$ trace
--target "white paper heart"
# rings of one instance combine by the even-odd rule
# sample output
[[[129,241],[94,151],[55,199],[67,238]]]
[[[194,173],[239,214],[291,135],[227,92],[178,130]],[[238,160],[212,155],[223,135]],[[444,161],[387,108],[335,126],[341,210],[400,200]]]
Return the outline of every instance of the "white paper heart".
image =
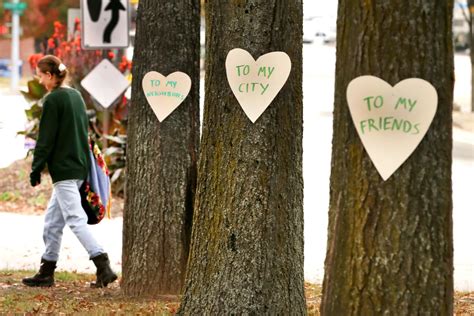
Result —
[[[228,54],[226,60],[226,71],[229,84],[236,98],[249,119],[254,123],[266,109],[281,89],[287,80],[291,70],[291,61],[288,55],[283,52],[272,52],[261,56],[255,61],[251,55],[245,50],[238,48],[231,50]]]
[[[182,103],[189,93],[191,86],[191,80],[189,76],[182,72],[175,72],[170,74],[166,77],[155,71],[151,71],[144,76],[142,82],[142,87],[147,100],[158,119],[161,122],[168,116]]]
[[[413,152],[421,141],[429,128],[436,112],[438,100],[436,89],[427,81],[416,78],[405,79],[393,87],[382,79],[372,76],[361,76],[351,81],[347,88],[346,95],[350,111],[354,124],[361,139],[365,149],[382,178],[386,181]]]

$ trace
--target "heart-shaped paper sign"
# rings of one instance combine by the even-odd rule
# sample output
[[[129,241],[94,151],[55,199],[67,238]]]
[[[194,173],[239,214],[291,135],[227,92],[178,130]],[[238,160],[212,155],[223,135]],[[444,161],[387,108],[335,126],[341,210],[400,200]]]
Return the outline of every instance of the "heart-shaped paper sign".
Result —
[[[291,68],[291,61],[288,55],[283,52],[272,52],[261,56],[255,61],[251,55],[245,50],[238,48],[231,50],[228,54],[226,60],[226,71],[229,84],[236,98],[249,119],[254,123],[266,109],[281,89],[288,78]]]
[[[347,100],[352,118],[357,131],[368,154],[379,173],[384,180],[388,179],[414,151],[426,133],[436,113],[438,98],[435,88],[427,81],[416,78],[405,79],[393,87],[382,79],[372,76],[361,76],[351,81],[347,89]]]
[[[144,76],[142,82],[142,86],[147,100],[158,119],[161,122],[168,116],[182,103],[189,93],[191,86],[191,80],[189,76],[182,72],[175,72],[170,74],[166,77],[155,71],[151,71]]]

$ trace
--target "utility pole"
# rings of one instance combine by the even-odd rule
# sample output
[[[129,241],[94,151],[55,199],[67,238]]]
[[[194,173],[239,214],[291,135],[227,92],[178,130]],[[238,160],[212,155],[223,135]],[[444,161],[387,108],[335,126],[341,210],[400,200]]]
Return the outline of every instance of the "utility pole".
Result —
[[[13,91],[17,90],[19,81],[19,48],[20,26],[20,13],[16,10],[12,10],[12,35],[11,58],[11,90]],[[12,3],[17,4],[19,3],[19,0],[12,0]]]
[[[11,0],[11,2],[4,2],[4,8],[12,11],[12,34],[11,57],[11,90],[16,91],[18,87],[19,79],[19,63],[20,59],[19,57],[20,23],[20,16],[23,12],[26,7],[26,3],[21,3],[20,0]]]

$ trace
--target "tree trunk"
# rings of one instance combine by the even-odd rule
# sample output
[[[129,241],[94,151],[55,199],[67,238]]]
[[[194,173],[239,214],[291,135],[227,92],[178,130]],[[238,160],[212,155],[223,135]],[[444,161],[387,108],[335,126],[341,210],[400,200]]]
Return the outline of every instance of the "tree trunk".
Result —
[[[380,2],[339,0],[333,148],[330,185],[329,232],[321,311],[322,315],[452,315],[453,306],[452,188],[451,180],[453,69],[452,22],[453,1],[390,1]],[[399,169],[385,183],[380,177],[365,151],[352,122],[346,99],[346,89],[350,81],[358,76],[368,74],[378,76],[393,85],[406,78],[415,77],[427,80],[436,88],[439,98],[437,112],[429,130],[415,151]]]
[[[469,25],[469,48],[470,52],[471,70],[471,112],[474,112],[474,50],[473,46],[474,42],[473,21],[473,19],[474,1],[470,0],[468,1],[469,19],[468,21]]]
[[[470,53],[471,69],[471,112],[474,112],[474,49],[470,49]],[[471,30],[471,44],[473,41],[473,35],[474,35]]]
[[[302,1],[293,1],[283,4],[279,1],[258,0],[238,1],[215,0],[207,2],[206,13],[207,23],[205,109],[204,124],[199,164],[191,249],[184,296],[178,313],[182,315],[227,315],[231,314],[270,315],[304,315],[306,311],[304,293],[303,258],[303,207],[302,152]],[[245,48],[256,59],[263,54],[277,50],[286,52],[291,58],[292,68],[288,81],[261,117],[253,124],[246,116],[233,94],[227,82],[225,63],[228,52],[234,48]]]
[[[125,294],[131,296],[152,296],[160,294],[177,294],[181,292],[184,280],[189,247],[192,217],[192,202],[194,198],[196,178],[196,169],[199,135],[199,53],[200,5],[199,0],[141,0],[138,7],[137,27],[133,69],[132,100],[129,116],[127,154],[127,186],[123,231],[123,273],[122,288]],[[145,99],[141,82],[144,75],[151,71],[157,71],[166,76],[174,71],[182,71],[188,74],[192,80],[191,91],[184,101],[173,113],[160,123]]]

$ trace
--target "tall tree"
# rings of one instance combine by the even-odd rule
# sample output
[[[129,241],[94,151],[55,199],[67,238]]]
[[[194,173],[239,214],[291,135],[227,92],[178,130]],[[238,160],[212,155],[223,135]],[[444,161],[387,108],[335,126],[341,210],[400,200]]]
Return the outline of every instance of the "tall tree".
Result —
[[[192,217],[192,203],[194,196],[196,180],[196,170],[199,136],[199,84],[200,72],[199,65],[200,51],[199,40],[200,18],[200,0],[140,0],[138,8],[135,50],[133,64],[132,102],[129,114],[127,150],[127,178],[123,233],[123,272],[122,289],[126,295],[136,296],[180,293],[184,282],[186,264],[188,256]],[[150,71],[158,71],[165,76],[178,70],[187,73],[192,79],[191,91],[185,100],[173,113],[160,123],[148,104],[142,89],[141,79]]]
[[[303,208],[302,151],[302,1],[270,1],[266,0],[238,1],[215,0],[206,2],[206,52],[205,111],[199,165],[191,248],[185,291],[179,312],[183,315],[260,314],[276,315],[305,314],[303,263]],[[261,117],[253,124],[245,115],[227,83],[225,64],[227,53],[236,47],[246,49],[255,59],[271,51],[285,51],[292,59],[292,68],[288,81]]]
[[[452,205],[451,177],[453,70],[452,21],[453,1],[404,1],[398,0],[377,2],[367,1],[340,0],[338,14],[337,54],[333,146],[330,186],[329,231],[321,311],[322,315],[452,315],[453,285]],[[385,183],[380,177],[365,151],[352,122],[346,99],[346,88],[352,79],[367,74],[378,76],[393,85],[406,78],[416,77],[428,80],[436,89],[439,97],[437,112],[429,130],[415,151],[399,169]]]
[[[458,0],[456,2],[462,11],[465,20],[469,27],[469,31],[468,36],[470,52],[471,68],[471,111],[474,112],[474,48],[473,50],[474,40],[473,24],[474,18],[474,0]]]

